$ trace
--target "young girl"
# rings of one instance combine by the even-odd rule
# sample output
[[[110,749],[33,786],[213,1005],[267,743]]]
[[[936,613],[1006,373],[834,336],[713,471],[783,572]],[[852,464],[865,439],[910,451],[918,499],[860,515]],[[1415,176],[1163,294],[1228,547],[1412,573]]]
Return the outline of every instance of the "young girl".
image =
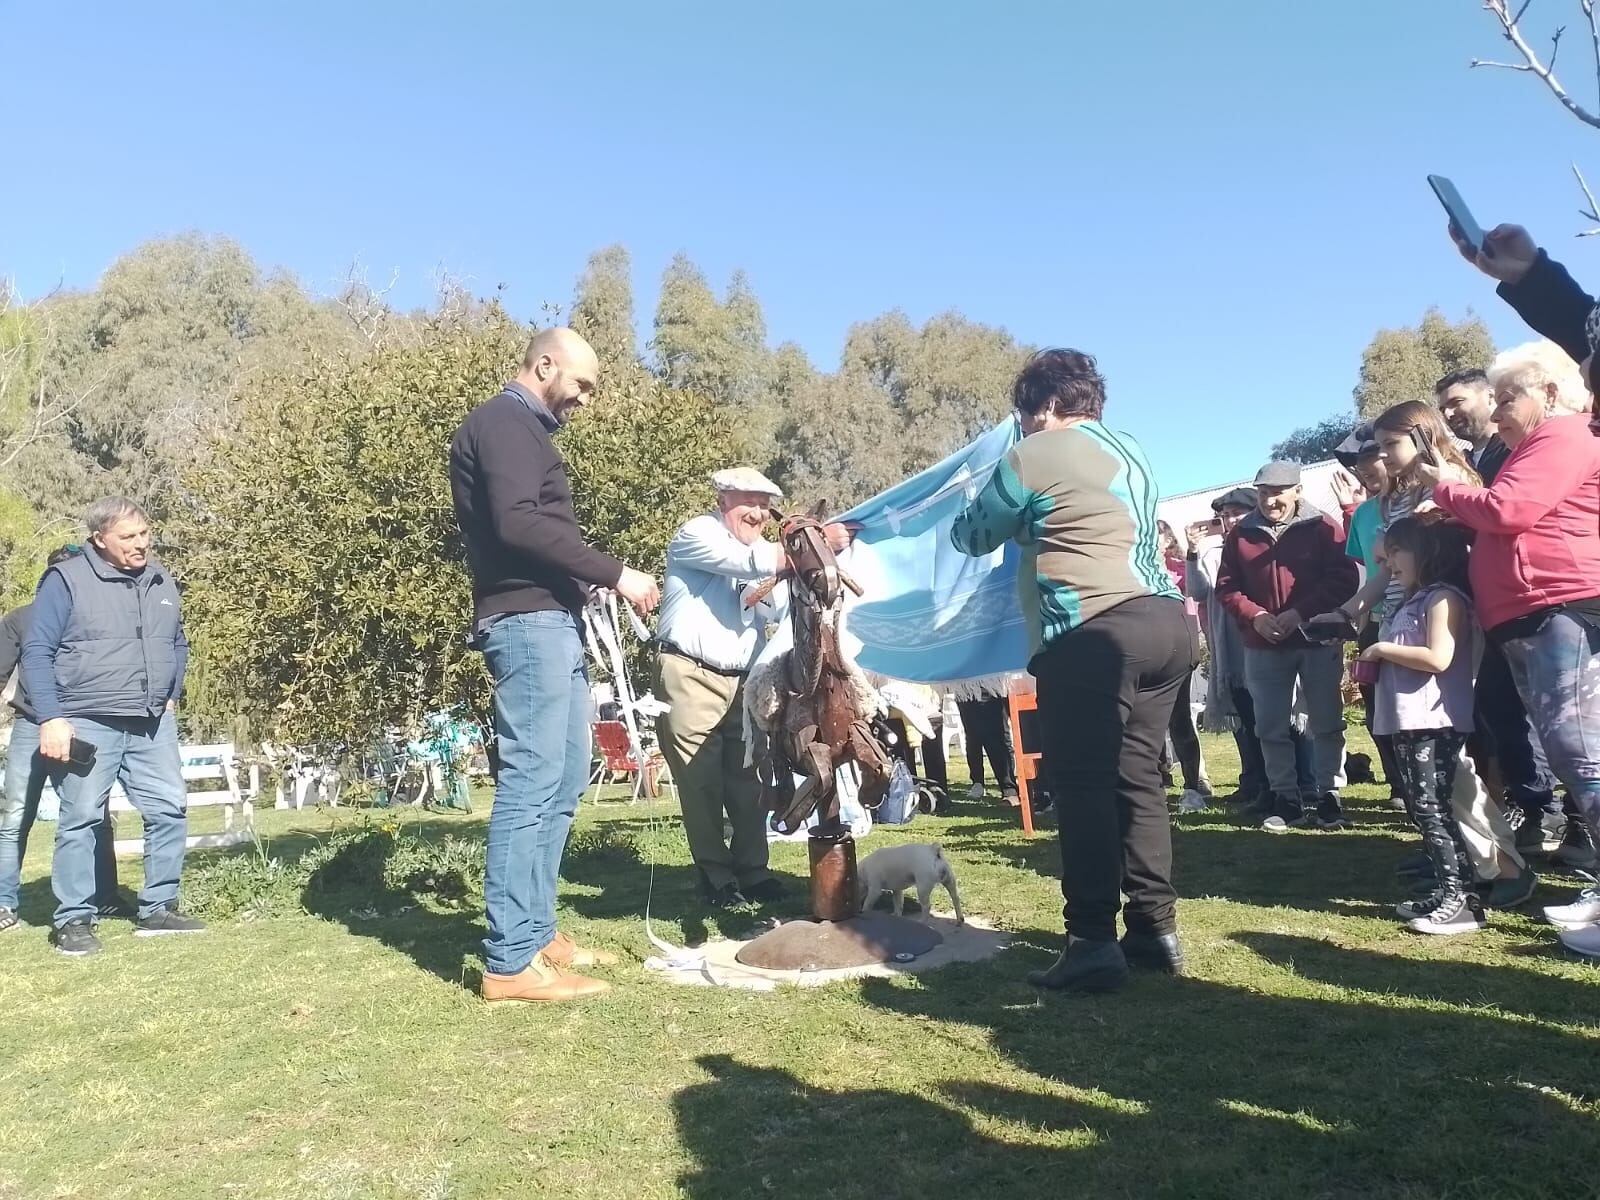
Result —
[[[1434,406],[1421,401],[1407,401],[1385,410],[1373,423],[1373,433],[1385,479],[1379,499],[1378,532],[1385,532],[1392,524],[1411,515],[1431,495],[1433,474],[1442,479],[1475,484],[1482,482],[1457,445]],[[1404,598],[1404,591],[1390,570],[1369,575],[1359,592],[1336,611],[1357,630],[1368,613],[1380,613],[1385,621],[1395,613]],[[1416,468],[1424,463],[1433,467],[1434,473],[1422,478]]]
[[[1452,804],[1466,736],[1473,730],[1473,689],[1474,629],[1466,586],[1467,541],[1460,528],[1406,516],[1394,522],[1384,534],[1389,576],[1397,583],[1401,598],[1385,620],[1385,637],[1362,652],[1361,661],[1381,664],[1374,702],[1373,733],[1392,737],[1408,808],[1421,831],[1438,886],[1427,899],[1403,904],[1396,910],[1412,930],[1427,934],[1471,933],[1484,927],[1483,905],[1476,889],[1476,876]]]

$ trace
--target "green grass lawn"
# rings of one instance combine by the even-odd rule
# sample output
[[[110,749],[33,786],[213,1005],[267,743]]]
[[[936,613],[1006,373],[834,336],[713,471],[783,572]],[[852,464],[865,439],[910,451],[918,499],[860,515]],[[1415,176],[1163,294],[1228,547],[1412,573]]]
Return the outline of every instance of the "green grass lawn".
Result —
[[[0,938],[0,1197],[866,1197],[1584,1197],[1600,1195],[1600,972],[1561,957],[1550,929],[1528,916],[1500,915],[1476,938],[1426,941],[1387,917],[1408,835],[1374,789],[1352,790],[1359,827],[1349,833],[1263,835],[1216,811],[1178,819],[1175,854],[1190,978],[1138,976],[1122,994],[1089,999],[1039,995],[1022,980],[1060,946],[1054,829],[1025,841],[1010,811],[961,802],[952,815],[876,832],[866,846],[939,839],[957,868],[966,907],[1017,935],[1014,947],[989,962],[914,977],[764,994],[666,986],[641,971],[648,862],[656,862],[653,910],[659,932],[681,942],[745,932],[754,918],[708,914],[694,901],[686,847],[669,806],[586,805],[564,881],[562,924],[581,939],[622,953],[610,997],[579,1007],[488,1010],[472,994],[481,917],[426,904],[388,912],[346,909],[217,925],[205,938],[135,941],[125,921],[105,924],[106,953],[72,962],[48,950],[47,829],[25,872],[23,916],[37,926]],[[352,812],[273,813],[259,814],[270,854],[293,856]],[[472,816],[404,814],[428,835],[480,837],[487,799]],[[1236,770],[1229,746],[1207,739],[1213,781],[1225,790]],[[799,914],[804,847],[777,846],[775,864],[794,881]],[[1529,910],[1568,894],[1578,881],[1550,875]]]

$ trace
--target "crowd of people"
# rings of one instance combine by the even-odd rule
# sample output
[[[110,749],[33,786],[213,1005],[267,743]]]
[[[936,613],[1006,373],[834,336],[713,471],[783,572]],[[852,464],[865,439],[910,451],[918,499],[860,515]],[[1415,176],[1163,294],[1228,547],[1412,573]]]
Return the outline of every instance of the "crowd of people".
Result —
[[[1396,404],[1339,446],[1338,512],[1322,512],[1306,499],[1299,465],[1275,461],[1213,501],[1214,519],[1177,534],[1157,520],[1155,475],[1137,442],[1105,425],[1106,384],[1092,355],[1048,349],[1028,360],[1012,387],[1021,436],[956,520],[949,538],[962,553],[984,557],[1015,541],[1037,699],[1043,785],[1057,809],[1067,942],[1057,962],[1030,977],[1041,987],[1099,991],[1119,987],[1133,965],[1181,973],[1167,788],[1181,771],[1185,811],[1214,803],[1190,703],[1197,665],[1206,656],[1206,724],[1233,732],[1242,768],[1232,800],[1266,832],[1347,830],[1345,680],[1356,684],[1393,803],[1417,829],[1422,850],[1397,864],[1400,919],[1421,935],[1473,933],[1492,911],[1526,904],[1538,883],[1530,859],[1551,854],[1571,868],[1593,867],[1600,802],[1600,439],[1590,425],[1600,309],[1519,227],[1498,227],[1481,248],[1457,243],[1543,339],[1439,379],[1432,397]],[[659,743],[680,789],[686,833],[705,902],[723,907],[778,899],[743,706],[744,678],[785,605],[781,549],[763,536],[782,491],[750,467],[715,474],[716,510],[685,523],[668,546],[664,585],[584,540],[554,432],[597,392],[599,359],[578,333],[557,327],[532,338],[515,379],[467,418],[450,446],[450,484],[473,581],[473,639],[493,676],[498,773],[487,838],[483,996],[491,1002],[561,1002],[604,993],[607,984],[580,972],[613,959],[557,929],[556,890],[562,855],[590,767],[590,706],[580,614],[591,588],[610,588],[644,615],[662,605],[656,641]],[[51,941],[70,956],[97,952],[96,923],[118,907],[106,801],[118,781],[145,821],[144,884],[132,916],[141,935],[203,931],[176,903],[185,847],[184,795],[174,718],[187,658],[177,584],[150,552],[150,523],[135,503],[111,497],[90,510],[88,543],[53,554],[33,604],[0,623],[0,647],[19,668],[16,718],[0,824],[0,930],[15,926],[20,863],[42,788],[60,791]],[[1015,801],[1016,776],[1001,697],[961,703],[975,794],[981,794],[985,756],[1004,800]],[[1542,911],[1571,950],[1600,958],[1600,887]],[[823,530],[833,551],[848,547],[853,531],[835,522]]]

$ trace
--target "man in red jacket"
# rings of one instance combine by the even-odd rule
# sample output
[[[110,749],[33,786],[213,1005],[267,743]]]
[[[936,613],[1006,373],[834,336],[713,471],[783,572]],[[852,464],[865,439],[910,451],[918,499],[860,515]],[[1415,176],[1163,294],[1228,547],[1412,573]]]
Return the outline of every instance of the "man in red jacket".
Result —
[[[1345,535],[1340,523],[1304,501],[1298,464],[1273,461],[1256,475],[1258,509],[1238,524],[1225,541],[1214,589],[1219,601],[1242,627],[1245,650],[1245,674],[1255,711],[1271,796],[1262,828],[1276,833],[1292,828],[1337,829],[1346,827],[1337,789],[1342,782],[1345,725],[1341,689],[1343,658],[1340,646],[1310,643],[1300,630],[1307,617],[1327,611],[1352,597],[1360,583],[1356,563],[1345,554]],[[1291,733],[1297,683],[1302,694],[1314,748],[1316,787],[1314,794],[1303,794],[1298,786]]]

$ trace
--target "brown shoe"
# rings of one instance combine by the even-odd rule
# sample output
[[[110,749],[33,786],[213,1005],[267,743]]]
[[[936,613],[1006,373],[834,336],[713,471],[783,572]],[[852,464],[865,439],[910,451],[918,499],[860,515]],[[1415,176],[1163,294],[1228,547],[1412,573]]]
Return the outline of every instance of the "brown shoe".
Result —
[[[482,978],[481,995],[485,1001],[492,1004],[506,1002],[559,1003],[602,995],[611,989],[608,983],[567,972],[546,960],[543,955],[536,955],[528,967],[516,975],[500,975],[485,971]]]
[[[587,969],[599,966],[614,966],[619,961],[615,953],[578,946],[570,936],[558,931],[553,941],[543,949],[542,954],[551,964],[563,969]]]

